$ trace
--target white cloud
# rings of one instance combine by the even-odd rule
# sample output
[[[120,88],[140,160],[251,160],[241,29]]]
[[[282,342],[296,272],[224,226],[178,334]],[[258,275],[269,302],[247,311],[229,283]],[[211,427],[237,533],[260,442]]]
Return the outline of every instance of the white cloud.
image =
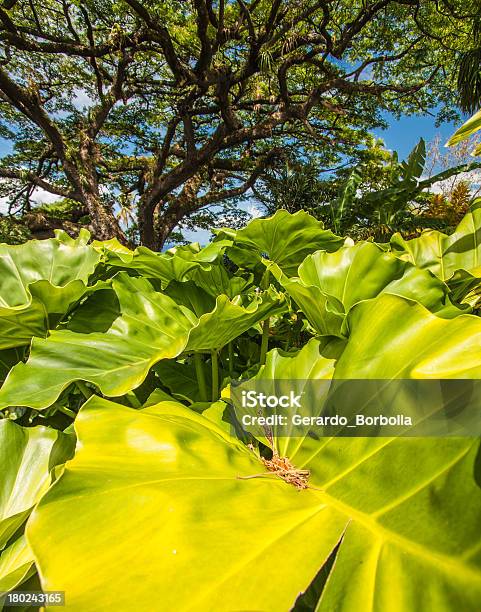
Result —
[[[77,87],[74,91],[74,95],[73,102],[74,106],[79,109],[86,108],[93,106],[95,102],[90,96],[86,90]]]
[[[60,200],[62,197],[55,194],[50,193],[40,188],[36,188],[33,193],[31,198],[33,202],[37,205],[50,204]]]
[[[40,188],[36,188],[33,193],[31,197],[32,204],[39,206],[46,204],[50,204],[62,199],[60,196],[50,193]],[[0,213],[4,214],[8,213],[8,202],[9,198],[5,197],[0,197]]]
[[[437,194],[444,194],[450,191],[453,187],[453,186],[461,181],[466,181],[470,184],[472,192],[478,191],[481,186],[481,170],[477,169],[468,172],[464,172],[444,180],[433,184],[429,189],[430,192]]]
[[[253,203],[249,203],[246,208],[246,212],[253,218],[257,218],[261,217],[265,214],[260,207]]]

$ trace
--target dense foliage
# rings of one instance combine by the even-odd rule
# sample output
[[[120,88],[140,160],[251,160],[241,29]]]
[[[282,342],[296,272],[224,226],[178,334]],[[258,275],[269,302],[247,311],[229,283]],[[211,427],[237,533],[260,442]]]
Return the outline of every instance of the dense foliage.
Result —
[[[31,210],[40,190],[71,201],[86,215],[96,238],[123,237],[126,221],[136,239],[157,250],[185,220],[211,228],[216,222],[215,212],[236,217],[235,200],[249,192],[264,172],[283,165],[286,157],[312,160],[323,171],[363,159],[370,130],[386,125],[386,114],[437,112],[440,120],[453,119],[459,54],[472,46],[472,27],[479,10],[476,0],[325,0],[245,0],[142,1],[136,0],[6,0],[0,7],[0,136],[13,145],[0,160],[0,195],[7,198],[11,213]],[[116,218],[122,212],[124,223]]]
[[[35,588],[66,591],[68,610],[153,610],[219,610],[400,610],[429,609],[477,612],[481,601],[479,440],[472,438],[303,438],[249,437],[238,427],[233,429],[229,385],[233,379],[480,378],[481,372],[479,303],[481,270],[481,201],[476,202],[451,236],[431,230],[409,241],[396,234],[388,244],[340,239],[306,212],[279,211],[271,218],[254,220],[244,230],[221,229],[214,241],[202,249],[195,244],[158,254],[142,246],[132,252],[114,240],[90,243],[85,231],[74,241],[60,230],[54,239],[0,247],[0,405],[0,453],[5,476],[0,484],[0,591]],[[293,470],[309,470],[308,488],[298,490],[281,471],[267,471],[270,456],[286,457]]]
[[[471,200],[472,186],[465,178],[468,173],[481,167],[481,162],[463,159],[462,151],[457,151],[456,156],[461,158],[453,164],[448,161],[447,166],[434,173],[427,172],[427,150],[422,137],[405,161],[400,162],[396,152],[390,153],[375,139],[362,160],[354,169],[350,166],[342,168],[331,177],[320,179],[319,169],[314,162],[292,162],[263,176],[259,187],[254,190],[257,200],[272,214],[281,207],[292,213],[304,209],[335,232],[354,238],[370,238],[383,242],[389,241],[394,232],[399,232],[405,237],[414,237],[427,228],[451,232],[466,213]],[[433,186],[453,179],[454,187],[448,195],[432,193]],[[438,158],[432,165],[437,166]]]

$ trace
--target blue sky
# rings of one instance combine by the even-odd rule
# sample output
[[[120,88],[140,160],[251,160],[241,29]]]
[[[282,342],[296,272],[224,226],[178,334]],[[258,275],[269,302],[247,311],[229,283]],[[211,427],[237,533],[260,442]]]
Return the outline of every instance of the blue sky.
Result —
[[[387,130],[374,130],[376,135],[383,139],[387,148],[398,152],[400,161],[405,159],[417,143],[422,136],[426,142],[432,141],[436,135],[441,135],[443,143],[449,138],[459,126],[452,123],[445,123],[438,127],[435,126],[435,118],[428,115],[424,116],[405,116],[398,120],[392,117],[386,117],[389,122],[389,126]]]
[[[3,156],[11,151],[11,146],[10,148],[9,142],[2,138],[0,138],[0,157],[4,157]]]

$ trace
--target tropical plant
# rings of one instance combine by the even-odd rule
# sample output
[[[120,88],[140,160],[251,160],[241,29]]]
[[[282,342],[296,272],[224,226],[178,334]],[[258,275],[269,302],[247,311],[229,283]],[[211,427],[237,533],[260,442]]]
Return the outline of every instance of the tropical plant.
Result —
[[[467,140],[476,134],[481,130],[481,110],[476,113],[458,129],[448,141],[446,146],[453,146],[458,144]],[[481,155],[481,144],[477,143],[472,154],[474,156]]]
[[[472,31],[468,48],[461,53],[459,60],[459,69],[458,73],[457,84],[459,95],[459,102],[460,106],[465,112],[472,113],[480,106],[481,102],[481,21],[478,13],[477,17],[473,20]]]
[[[313,161],[307,163],[299,162],[286,164],[283,170],[269,173],[261,179],[264,189],[255,189],[256,197],[270,214],[281,208],[293,212],[305,210],[323,222],[336,233],[364,239],[372,238],[381,242],[387,242],[394,232],[399,232],[408,237],[419,235],[424,229],[431,228],[452,231],[466,213],[475,193],[471,194],[471,184],[462,178],[481,167],[480,162],[466,160],[466,151],[451,155],[440,164],[440,154],[432,155],[431,166],[442,166],[442,171],[428,171],[426,144],[422,138],[403,162],[398,161],[398,154],[386,151],[379,141],[373,140],[371,148],[364,152],[363,162],[356,166],[343,167],[328,179],[320,179],[320,170]],[[446,198],[433,197],[432,186],[450,183],[451,187]]]
[[[58,230],[55,239],[1,247],[0,307],[0,453],[5,476],[0,487],[0,591],[27,590],[66,591],[66,610],[194,609],[199,610],[400,610],[426,609],[478,611],[481,603],[479,439],[473,437],[405,438],[282,437],[266,429],[261,437],[244,432],[232,409],[231,384],[235,381],[270,381],[281,388],[288,380],[333,382],[349,379],[456,379],[481,377],[481,322],[476,310],[481,284],[481,204],[478,200],[450,237],[432,230],[411,241],[396,235],[390,244],[343,240],[305,212],[279,211],[240,230],[222,228],[208,246],[184,245],[159,254],[141,246],[132,252],[115,239],[90,242],[85,231],[75,240]]]

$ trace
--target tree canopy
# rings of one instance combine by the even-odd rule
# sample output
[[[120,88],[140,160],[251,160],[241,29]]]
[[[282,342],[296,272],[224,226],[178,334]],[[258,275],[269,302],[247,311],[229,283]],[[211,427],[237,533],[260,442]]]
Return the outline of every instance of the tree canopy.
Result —
[[[420,0],[203,0],[181,1],[97,0],[4,0],[0,10],[0,135],[14,146],[0,161],[1,195],[8,197],[11,211],[28,211],[36,187],[74,203],[79,216],[87,214],[91,230],[100,239],[125,236],[114,205],[133,215],[141,243],[159,250],[177,226],[191,215],[207,214],[216,204],[225,206],[248,193],[265,172],[285,163],[286,158],[307,159],[329,172],[348,160],[355,164],[372,139],[368,131],[385,124],[385,114],[437,112],[440,119],[452,118],[459,56],[472,37],[475,2]]]

